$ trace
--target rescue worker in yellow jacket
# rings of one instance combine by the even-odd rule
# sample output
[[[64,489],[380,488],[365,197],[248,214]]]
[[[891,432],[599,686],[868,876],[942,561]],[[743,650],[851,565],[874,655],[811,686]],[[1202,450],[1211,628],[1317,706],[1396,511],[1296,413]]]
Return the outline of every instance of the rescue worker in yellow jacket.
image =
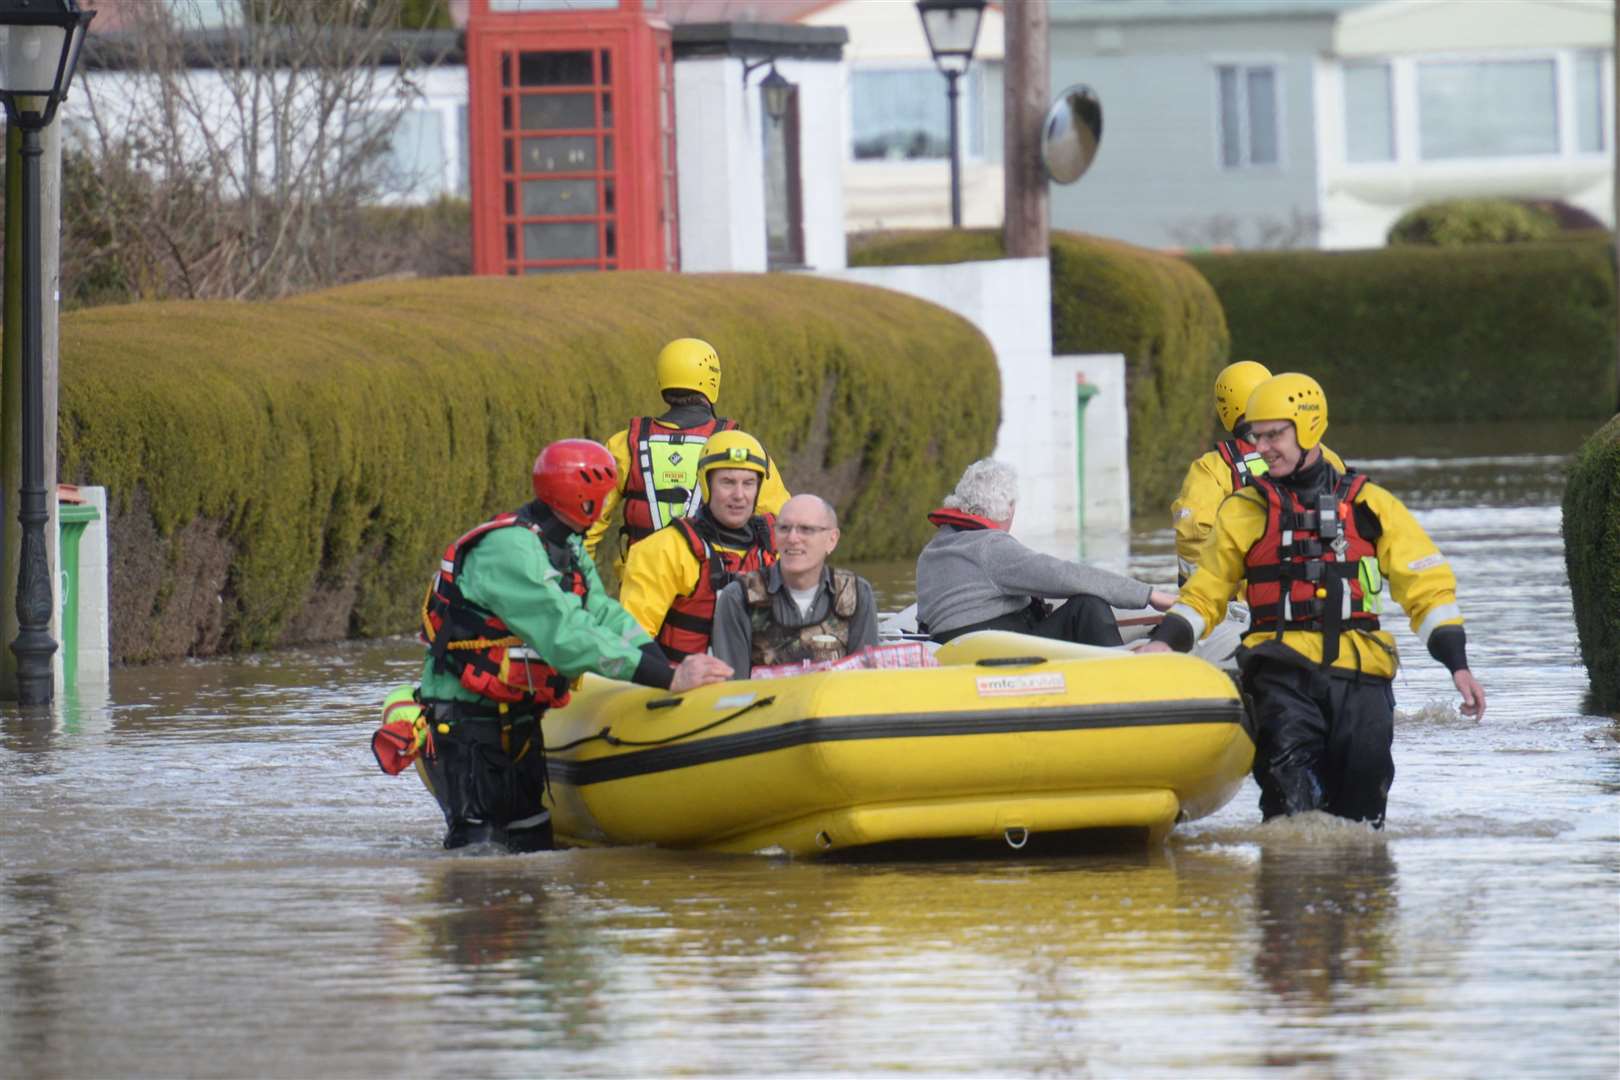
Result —
[[[1223,368],[1214,382],[1214,402],[1218,419],[1227,436],[1189,466],[1177,498],[1171,504],[1172,525],[1175,533],[1179,584],[1185,584],[1196,566],[1200,549],[1213,528],[1217,508],[1227,495],[1249,484],[1253,475],[1265,473],[1265,460],[1248,437],[1248,425],[1243,414],[1250,393],[1272,375],[1265,366],[1254,361],[1238,361]],[[1324,445],[1321,452],[1331,466],[1341,472],[1346,471],[1341,457]]]
[[[667,410],[658,417],[642,416],[631,418],[627,428],[612,435],[606,444],[615,459],[620,481],[605,501],[602,515],[584,536],[585,552],[593,557],[618,508],[624,507],[614,571],[621,574],[628,549],[665,525],[694,511],[698,505],[697,464],[709,435],[740,428],[736,421],[715,415],[722,371],[715,347],[697,338],[678,338],[665,345],[656,359],[656,375]],[[769,475],[761,481],[759,505],[765,512],[776,513],[790,497],[773,462]]]
[[[759,512],[760,491],[773,472],[764,448],[752,435],[734,430],[711,435],[697,464],[697,481],[701,498],[696,511],[672,522],[632,548],[624,568],[620,594],[620,603],[661,647],[672,663],[709,649],[717,594],[736,577],[771,565],[777,560],[773,514]]]
[[[1356,472],[1341,473],[1325,460],[1319,443],[1327,425],[1327,401],[1314,378],[1287,372],[1259,384],[1245,404],[1250,436],[1264,458],[1268,472],[1223,501],[1196,570],[1143,651],[1186,651],[1220,619],[1240,582],[1246,582],[1252,622],[1239,655],[1245,689],[1253,699],[1256,733],[1254,772],[1264,819],[1316,810],[1381,827],[1393,775],[1393,679],[1398,663],[1393,637],[1378,624],[1385,591],[1406,611],[1414,631],[1433,657],[1451,672],[1465,715],[1479,719],[1485,712],[1484,690],[1469,669],[1454,574],[1432,540],[1398,499]]]

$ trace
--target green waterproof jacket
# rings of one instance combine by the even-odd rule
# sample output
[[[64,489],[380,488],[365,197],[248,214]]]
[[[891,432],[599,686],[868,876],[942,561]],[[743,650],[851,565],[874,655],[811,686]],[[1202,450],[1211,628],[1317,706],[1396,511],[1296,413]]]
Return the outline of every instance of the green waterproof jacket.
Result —
[[[491,530],[466,556],[457,582],[465,599],[497,616],[557,671],[570,680],[588,671],[610,678],[667,688],[674,672],[651,640],[624,608],[608,596],[577,535],[566,541],[583,571],[588,591],[583,600],[559,586],[560,574],[552,565],[541,538],[525,527],[515,526]],[[476,702],[485,700],[462,686],[455,673],[435,671],[431,654],[425,658],[421,679],[422,699]]]

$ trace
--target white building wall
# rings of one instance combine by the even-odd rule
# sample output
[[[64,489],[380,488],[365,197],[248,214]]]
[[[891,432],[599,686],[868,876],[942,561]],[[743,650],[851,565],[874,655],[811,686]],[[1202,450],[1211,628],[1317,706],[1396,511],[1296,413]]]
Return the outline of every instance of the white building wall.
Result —
[[[367,114],[398,119],[389,155],[378,163],[379,201],[387,203],[422,203],[448,195],[466,196],[468,159],[466,121],[468,90],[466,66],[457,64],[413,69],[407,81],[393,68],[378,69],[369,105],[354,112],[351,123],[363,123]],[[154,80],[129,71],[101,70],[80,72],[59,114],[70,137],[91,139],[98,125],[114,139],[133,131],[136,116],[157,117]],[[187,115],[186,146],[195,161],[213,153],[228,161],[237,175],[243,174],[245,124],[235,110],[236,96],[220,71],[197,68],[186,70],[186,94],[197,114]],[[273,174],[274,156],[267,120],[259,156],[261,180]],[[308,124],[294,136],[306,140],[301,156],[318,131]],[[328,135],[340,129],[341,122],[335,118],[328,124]],[[285,87],[287,76],[278,74],[273,81]]]
[[[759,88],[763,70],[750,71],[746,91],[743,82],[743,60],[733,57],[683,57],[675,65],[677,168],[682,270],[690,272],[764,272],[767,268],[765,197],[764,125],[769,124]],[[801,202],[805,265],[817,269],[837,269],[845,266],[844,211],[837,150],[846,84],[843,63],[787,59],[776,61],[779,74],[799,87]]]
[[[1000,423],[993,456],[1016,466],[1020,476],[1020,503],[1012,532],[1030,546],[1072,559],[1081,547],[1077,516],[1075,377],[1082,370],[1104,389],[1087,410],[1087,464],[1098,469],[1094,487],[1088,482],[1088,507],[1095,493],[1099,520],[1087,522],[1087,532],[1103,547],[1122,552],[1128,531],[1128,494],[1124,482],[1124,383],[1122,358],[1071,357],[1056,365],[1051,354],[1050,267],[1045,257],[923,266],[851,268],[827,275],[899,291],[938,304],[969,320],[990,340],[1000,372]]]
[[[1053,507],[1061,520],[1066,516],[1076,521],[1081,531],[1081,553],[1114,552],[1130,529],[1129,477],[1127,435],[1126,364],[1122,354],[1054,356],[1051,397],[1053,418],[1053,460],[1073,460],[1084,464],[1072,474],[1079,480],[1079,490],[1059,491]],[[1079,401],[1080,382],[1096,391],[1081,412]],[[1084,434],[1083,446],[1078,445],[1082,426]],[[1083,498],[1083,507],[1076,505],[1077,497]]]
[[[1051,93],[1078,82],[1093,87],[1102,102],[1104,131],[1097,158],[1081,183],[1051,186],[1052,228],[1083,232],[1152,247],[1198,247],[1220,242],[1221,233],[1235,230],[1242,244],[1253,244],[1269,232],[1300,231],[1307,245],[1315,238],[1310,225],[1318,213],[1314,62],[1330,41],[1332,18],[1212,20],[1185,19],[1150,23],[1065,22],[1061,8],[1054,6],[1050,45]],[[1224,167],[1221,160],[1217,65],[1274,65],[1278,80],[1279,161],[1274,165]]]
[[[680,60],[675,66],[676,141],[681,269],[690,272],[732,271],[763,272],[766,268],[763,164],[760,145],[749,136],[757,130],[747,112],[741,85],[742,62],[731,57]]]
[[[1407,210],[1441,199],[1482,197],[1559,199],[1588,212],[1613,227],[1613,200],[1615,77],[1613,64],[1614,0],[1494,0],[1485,4],[1463,0],[1376,3],[1344,13],[1335,27],[1332,53],[1318,62],[1318,137],[1324,248],[1383,246],[1389,228]],[[1421,153],[1419,118],[1419,67],[1426,63],[1518,60],[1553,63],[1556,69],[1558,152],[1533,156],[1424,160]],[[1344,64],[1357,62],[1387,64],[1391,76],[1395,154],[1390,162],[1352,162],[1346,160]],[[1604,148],[1597,152],[1582,152],[1576,139],[1575,64],[1577,56],[1595,51],[1602,54]]]

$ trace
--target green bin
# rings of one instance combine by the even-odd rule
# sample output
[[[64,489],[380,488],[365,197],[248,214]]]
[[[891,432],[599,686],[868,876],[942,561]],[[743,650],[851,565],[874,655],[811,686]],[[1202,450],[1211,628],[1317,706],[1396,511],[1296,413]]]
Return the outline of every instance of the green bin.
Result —
[[[60,502],[58,507],[61,567],[61,616],[64,686],[70,688],[76,685],[78,653],[78,615],[81,587],[79,581],[79,558],[80,542],[87,526],[100,518],[93,504]]]

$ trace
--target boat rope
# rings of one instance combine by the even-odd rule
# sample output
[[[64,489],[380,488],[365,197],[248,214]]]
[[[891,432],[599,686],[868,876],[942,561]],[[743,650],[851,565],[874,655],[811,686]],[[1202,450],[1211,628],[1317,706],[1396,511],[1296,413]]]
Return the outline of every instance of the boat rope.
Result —
[[[776,696],[772,695],[754,701],[730,714],[696,728],[655,740],[636,740],[622,739],[611,734],[611,727],[604,727],[597,732],[556,747],[548,746],[544,748],[548,755],[568,750],[599,739],[612,746],[643,747],[662,745],[702,733],[739,718],[752,710],[773,704]]]

